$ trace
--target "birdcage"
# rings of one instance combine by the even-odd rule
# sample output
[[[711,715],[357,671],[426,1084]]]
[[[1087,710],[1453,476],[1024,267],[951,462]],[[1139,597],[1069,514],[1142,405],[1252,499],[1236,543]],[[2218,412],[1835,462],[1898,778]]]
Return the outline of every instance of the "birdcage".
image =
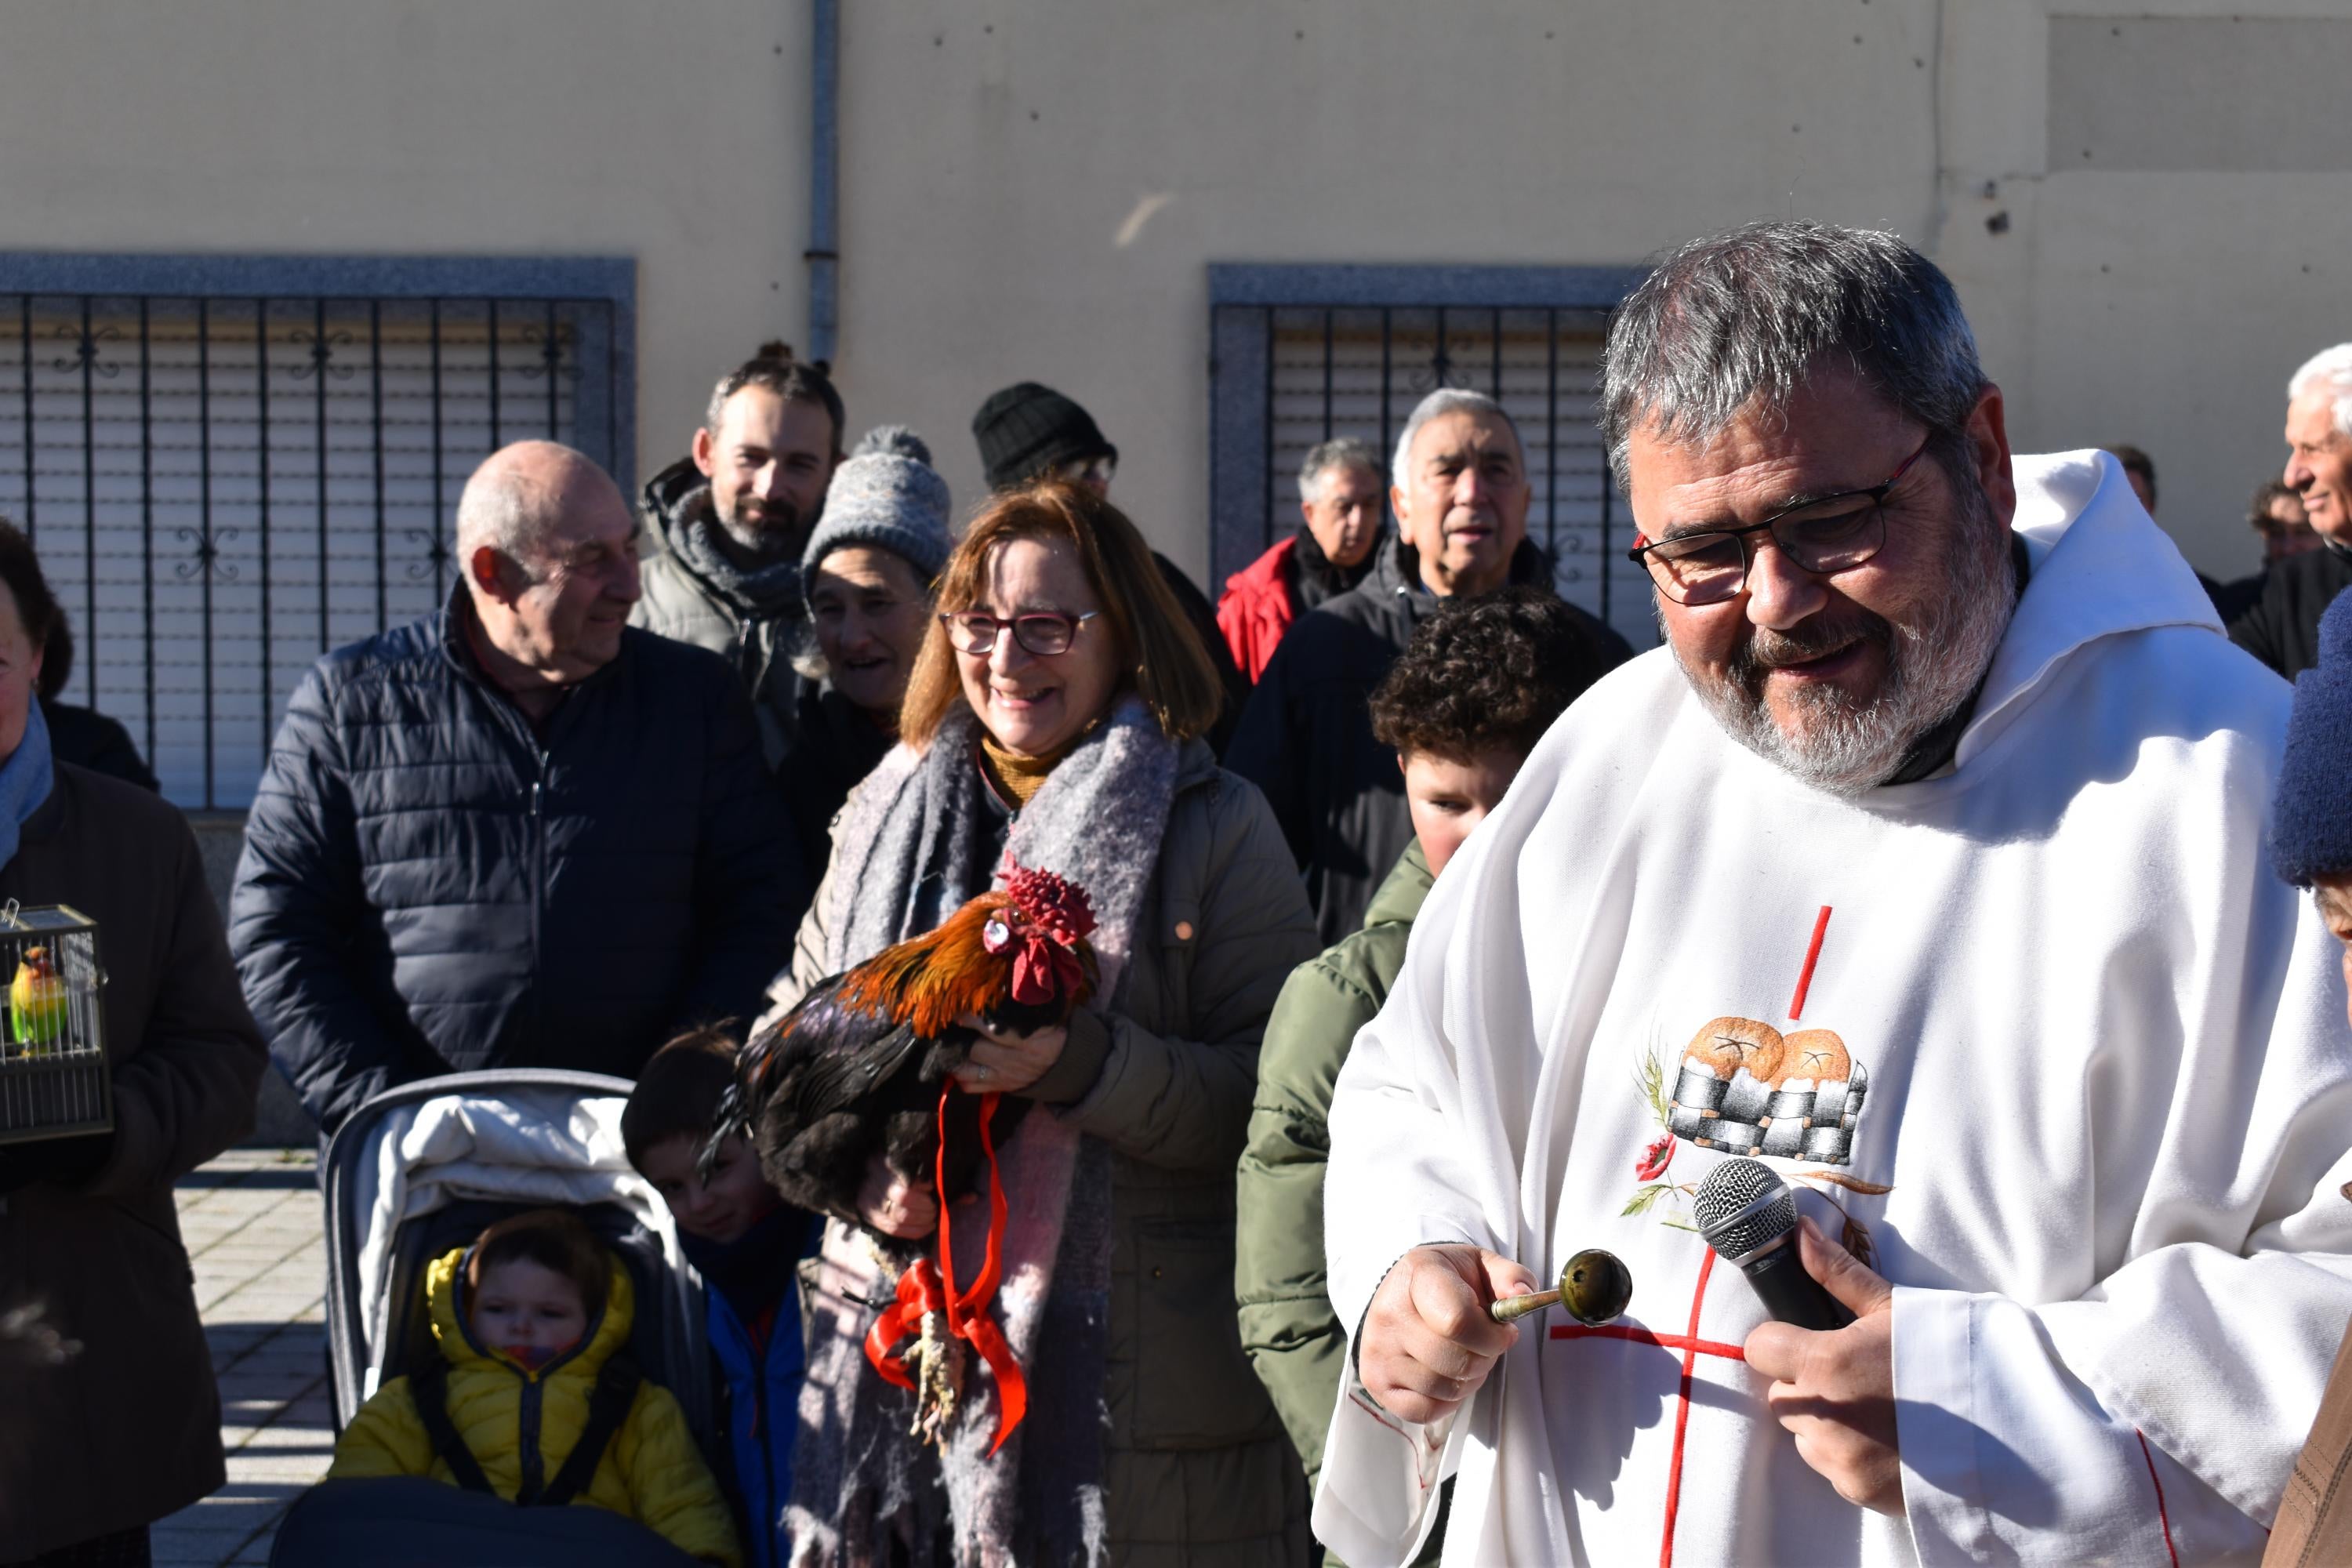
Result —
[[[69,906],[24,907],[10,900],[0,910],[0,973],[10,974],[5,1008],[0,1008],[0,1144],[110,1131],[111,1127],[110,1078],[100,1023],[100,993],[104,984],[95,922]]]

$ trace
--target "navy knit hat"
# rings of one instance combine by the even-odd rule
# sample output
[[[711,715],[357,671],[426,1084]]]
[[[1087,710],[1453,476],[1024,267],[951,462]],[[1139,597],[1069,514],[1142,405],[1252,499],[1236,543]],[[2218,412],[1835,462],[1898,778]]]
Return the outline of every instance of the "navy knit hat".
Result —
[[[930,465],[930,450],[910,428],[887,425],[868,432],[836,470],[827,489],[824,511],[802,555],[803,575],[813,575],[829,552],[849,545],[868,545],[890,551],[909,562],[926,584],[936,577],[952,548],[950,535],[950,499],[948,485]]]
[[[1038,384],[1024,382],[992,394],[973,418],[972,426],[991,490],[1002,490],[1025,482],[1064,463],[1105,456],[1116,462],[1118,453],[1083,407],[1056,391]]]
[[[2336,596],[2321,620],[2319,665],[2297,677],[2284,752],[2273,802],[2273,858],[2278,875],[2294,886],[2310,885],[2315,875],[2352,869],[2352,592]]]

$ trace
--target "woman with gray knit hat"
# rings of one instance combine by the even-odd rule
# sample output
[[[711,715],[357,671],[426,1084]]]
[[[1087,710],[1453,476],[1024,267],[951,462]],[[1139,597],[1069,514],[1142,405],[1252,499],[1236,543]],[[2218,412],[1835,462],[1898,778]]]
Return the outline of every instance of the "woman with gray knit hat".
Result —
[[[950,552],[950,494],[921,438],[905,426],[886,426],[871,430],[836,470],[827,492],[824,511],[801,558],[813,641],[795,663],[810,679],[802,687],[797,735],[777,769],[809,866],[821,870],[829,858],[830,824],[856,784],[886,754],[896,739],[898,709],[929,621],[932,581]]]

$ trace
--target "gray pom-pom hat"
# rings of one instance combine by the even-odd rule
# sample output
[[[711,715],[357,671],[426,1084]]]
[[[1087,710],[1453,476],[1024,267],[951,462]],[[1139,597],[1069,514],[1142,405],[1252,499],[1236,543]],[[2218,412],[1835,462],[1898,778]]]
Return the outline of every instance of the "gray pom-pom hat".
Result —
[[[824,510],[802,556],[804,581],[813,575],[828,553],[849,545],[868,545],[894,552],[913,564],[926,583],[936,576],[952,549],[949,528],[952,502],[947,484],[930,465],[930,449],[914,431],[903,426],[882,426],[869,431],[835,473],[826,493]]]

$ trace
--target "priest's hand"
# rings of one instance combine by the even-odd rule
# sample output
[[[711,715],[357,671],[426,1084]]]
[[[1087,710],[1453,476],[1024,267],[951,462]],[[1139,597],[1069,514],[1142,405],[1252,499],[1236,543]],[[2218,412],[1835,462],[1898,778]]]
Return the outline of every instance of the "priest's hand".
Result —
[[[1812,1331],[1772,1321],[1756,1329],[1744,1344],[1748,1364],[1773,1380],[1766,1399],[1779,1424],[1794,1435],[1800,1457],[1850,1502],[1892,1515],[1904,1513],[1893,1373],[1891,1286],[1805,1217],[1797,1241],[1807,1271],[1857,1318],[1853,1323],[1834,1331]]]
[[[1493,1321],[1487,1308],[1497,1298],[1539,1289],[1522,1267],[1501,1256],[1463,1243],[1414,1247],[1391,1268],[1366,1312],[1358,1341],[1358,1377],[1381,1408],[1408,1422],[1424,1424],[1450,1415],[1482,1385],[1497,1358],[1518,1340],[1518,1329]]]

